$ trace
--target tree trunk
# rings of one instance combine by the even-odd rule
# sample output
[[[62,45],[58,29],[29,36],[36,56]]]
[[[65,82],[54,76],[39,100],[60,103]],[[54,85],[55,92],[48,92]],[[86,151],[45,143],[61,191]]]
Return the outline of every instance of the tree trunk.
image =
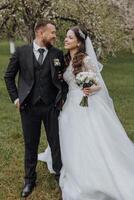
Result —
[[[15,51],[15,43],[13,39],[11,37],[9,40],[10,52],[10,54],[13,54]]]

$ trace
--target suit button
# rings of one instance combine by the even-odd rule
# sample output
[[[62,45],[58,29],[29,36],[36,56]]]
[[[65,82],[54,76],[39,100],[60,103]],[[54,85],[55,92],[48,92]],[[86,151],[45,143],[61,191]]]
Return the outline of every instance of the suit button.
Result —
[[[31,92],[28,90],[27,93],[28,94]]]

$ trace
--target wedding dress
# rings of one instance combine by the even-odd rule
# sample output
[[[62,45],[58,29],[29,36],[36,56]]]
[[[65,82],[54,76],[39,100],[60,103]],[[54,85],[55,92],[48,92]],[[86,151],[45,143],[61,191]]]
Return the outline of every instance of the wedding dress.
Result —
[[[134,148],[133,144],[125,132],[115,112],[111,100],[111,104],[109,104],[109,100],[103,98],[103,85],[100,78],[101,90],[88,97],[88,107],[81,107],[79,104],[82,98],[83,94],[82,90],[76,85],[71,63],[64,73],[64,80],[69,84],[69,90],[67,98],[59,117],[59,133],[60,137],[61,153],[63,165],[60,178],[60,188],[61,186],[63,200],[134,200]],[[89,56],[84,59],[85,67],[88,69],[95,71]],[[51,167],[51,153],[49,148],[48,148],[44,159],[48,164],[49,170]]]

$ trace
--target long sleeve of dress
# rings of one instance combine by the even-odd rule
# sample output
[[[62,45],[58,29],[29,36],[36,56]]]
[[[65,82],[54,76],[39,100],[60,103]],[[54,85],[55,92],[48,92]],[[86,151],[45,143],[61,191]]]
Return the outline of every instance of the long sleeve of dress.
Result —
[[[92,72],[96,73],[97,78],[99,79],[99,70],[98,72],[99,69],[97,67],[92,61],[90,57],[91,56],[86,56],[83,61],[84,65],[85,66],[83,66],[85,71],[94,71]],[[91,87],[93,91],[91,94],[92,95],[97,93],[95,92],[98,92],[101,88],[101,86],[99,82],[97,83],[99,84],[95,85],[91,86]]]

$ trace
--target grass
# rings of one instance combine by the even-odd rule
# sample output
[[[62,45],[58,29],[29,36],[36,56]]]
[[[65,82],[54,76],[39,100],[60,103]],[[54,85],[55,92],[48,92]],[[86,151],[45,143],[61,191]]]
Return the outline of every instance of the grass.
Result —
[[[104,67],[103,76],[107,85],[110,94],[114,102],[115,108],[118,115],[129,137],[134,141],[134,92],[134,55],[130,55],[129,53],[121,53],[115,58],[110,58],[108,59],[108,63]]]
[[[1,41],[0,44],[0,200],[15,200],[20,199],[19,196],[23,181],[23,163],[24,145],[23,141],[21,128],[20,117],[13,104],[11,104],[6,90],[3,78],[4,73],[9,57],[9,49],[7,41]],[[110,94],[113,98],[116,110],[121,121],[127,132],[129,137],[134,141],[134,104],[133,106],[134,98],[134,61],[134,57],[127,53],[123,53],[114,58],[109,57],[107,63],[104,67],[103,76],[107,85],[109,89]],[[58,187],[54,179],[53,175],[50,175],[45,164],[40,162],[39,162],[37,167],[38,177],[38,186],[33,193],[28,199],[31,200],[58,200],[60,196]],[[40,152],[43,151],[46,145],[46,139],[45,134],[42,128],[42,135],[39,150]],[[20,46],[21,42],[18,43]]]

